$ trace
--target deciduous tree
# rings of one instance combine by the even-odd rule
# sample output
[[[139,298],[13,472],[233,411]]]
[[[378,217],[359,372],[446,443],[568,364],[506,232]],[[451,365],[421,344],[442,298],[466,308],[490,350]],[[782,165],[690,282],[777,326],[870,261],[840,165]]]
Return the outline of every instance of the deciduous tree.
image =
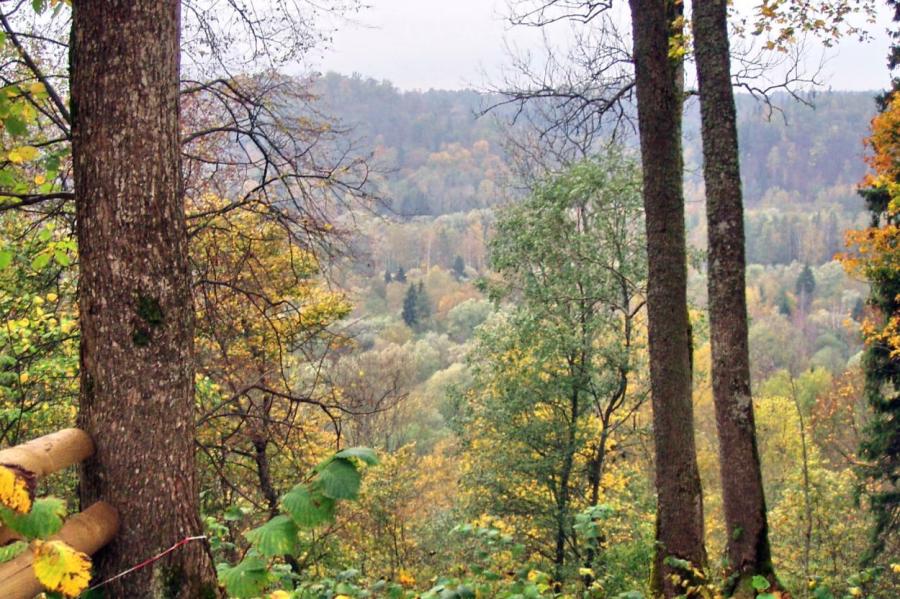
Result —
[[[700,94],[708,238],[708,278],[712,381],[719,442],[719,458],[726,525],[728,589],[743,597],[756,596],[750,580],[761,574],[775,583],[770,554],[765,498],[757,444],[751,390],[745,272],[746,268],[743,203],[738,152],[737,128],[728,33],[728,3],[724,0],[697,0],[693,5],[694,55],[696,60]]]
[[[201,534],[194,453],[194,404],[193,315],[184,206],[182,197],[179,107],[180,1],[161,0],[152,2],[74,3],[72,16],[71,71],[73,158],[80,258],[81,386],[79,423],[96,442],[96,455],[85,464],[81,485],[81,500],[86,506],[101,498],[118,509],[123,526],[111,546],[95,557],[96,577],[106,579],[190,536]],[[108,584],[105,591],[115,596],[215,597],[219,595],[210,556],[202,543],[193,542],[150,566]]]
[[[651,389],[653,404],[658,502],[657,513],[657,548],[652,582],[656,592],[672,597],[683,592],[672,577],[686,575],[670,558],[685,560],[699,568],[705,567],[703,501],[695,448],[692,396],[692,341],[686,294],[687,274],[681,133],[683,94],[683,60],[680,51],[671,52],[671,40],[682,36],[683,20],[681,3],[674,0],[630,0],[633,34],[636,88],[643,175],[643,192],[649,262],[647,298]]]

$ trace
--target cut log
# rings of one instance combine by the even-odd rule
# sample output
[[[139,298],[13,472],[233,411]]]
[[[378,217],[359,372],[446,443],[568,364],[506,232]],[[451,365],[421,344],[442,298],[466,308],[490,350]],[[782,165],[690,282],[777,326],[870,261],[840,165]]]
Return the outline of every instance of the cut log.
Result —
[[[91,555],[110,541],[117,532],[119,525],[119,518],[115,508],[100,500],[84,511],[69,518],[61,530],[52,539],[61,540],[79,551]],[[32,566],[33,558],[31,550],[27,551],[9,562],[0,565],[0,587],[3,599],[31,599],[44,590],[34,575]]]
[[[14,465],[33,473],[38,479],[83,461],[94,453],[94,445],[89,435],[80,429],[71,428],[61,430],[32,440],[26,443],[9,448],[0,450],[0,464]],[[6,527],[0,526],[0,546],[21,537]]]
[[[94,445],[89,435],[82,430],[70,428],[36,438],[24,444],[6,449],[0,451],[0,464],[12,464],[28,470],[40,478],[81,462],[91,456],[94,451]]]

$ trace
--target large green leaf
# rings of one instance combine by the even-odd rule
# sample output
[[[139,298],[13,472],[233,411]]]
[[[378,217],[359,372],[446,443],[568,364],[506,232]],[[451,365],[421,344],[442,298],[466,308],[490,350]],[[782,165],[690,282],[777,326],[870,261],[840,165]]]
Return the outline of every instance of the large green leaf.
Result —
[[[66,512],[65,505],[62,500],[52,497],[47,497],[35,501],[30,512],[26,514],[18,514],[4,508],[2,515],[3,521],[13,530],[30,539],[41,538],[46,538],[56,533],[61,529]]]
[[[280,515],[273,518],[261,526],[247,532],[244,535],[262,555],[268,557],[296,553],[298,541],[298,528],[292,519],[285,515]]]
[[[218,574],[219,580],[225,587],[229,596],[238,599],[250,599],[260,596],[268,581],[268,574],[265,562],[255,556],[247,556],[234,567],[219,567]]]
[[[355,465],[347,458],[337,457],[331,461],[319,472],[318,481],[324,495],[333,499],[357,499],[361,482],[361,476]]]
[[[298,526],[302,528],[311,528],[333,519],[335,507],[334,500],[318,492],[311,491],[307,485],[301,484],[296,486],[282,498],[282,505]]]
[[[335,458],[356,458],[369,465],[378,465],[378,459],[375,451],[367,447],[354,447],[345,449],[335,454]]]

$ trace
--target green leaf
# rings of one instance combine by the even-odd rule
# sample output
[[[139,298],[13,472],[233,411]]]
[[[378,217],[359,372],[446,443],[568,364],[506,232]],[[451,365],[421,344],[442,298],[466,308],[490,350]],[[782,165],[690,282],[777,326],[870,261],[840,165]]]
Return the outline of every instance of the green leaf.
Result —
[[[251,555],[246,557],[234,567],[220,566],[218,572],[219,580],[225,587],[230,597],[238,599],[250,599],[260,596],[268,581],[268,575],[266,564],[260,558]]]
[[[13,252],[9,250],[0,250],[0,270],[6,269],[10,264],[14,256]]]
[[[66,512],[65,505],[62,500],[52,497],[47,497],[35,501],[30,512],[23,515],[4,509],[2,517],[8,527],[29,539],[46,538],[56,533],[61,529]]]
[[[4,563],[13,559],[22,553],[28,548],[28,544],[22,541],[16,541],[16,542],[0,547],[0,563]]]
[[[228,507],[225,511],[223,516],[226,521],[238,521],[242,520],[245,514],[244,510],[239,506],[233,505]]]
[[[334,500],[319,493],[311,492],[307,485],[301,484],[296,486],[282,498],[282,505],[297,525],[302,528],[311,528],[333,519],[335,506]]]
[[[318,475],[318,481],[324,494],[333,499],[357,499],[361,481],[361,477],[355,465],[346,458],[336,457],[325,466]]]
[[[754,575],[751,580],[751,585],[755,590],[759,592],[764,591],[769,588],[770,584],[768,580],[764,577],[759,575]]]
[[[46,267],[49,263],[51,258],[50,254],[46,253],[41,253],[34,258],[31,263],[31,268],[34,270],[39,271]]]
[[[685,571],[690,571],[691,567],[691,563],[689,561],[672,556],[668,556],[664,558],[664,563],[674,569],[679,569]]]
[[[378,459],[375,451],[370,448],[364,447],[354,447],[345,449],[335,454],[334,458],[356,458],[371,466],[378,465]]]
[[[67,253],[61,250],[56,250],[54,253],[54,259],[58,265],[65,267],[70,265],[71,260]]]
[[[292,519],[285,515],[280,515],[273,518],[261,526],[247,532],[243,534],[263,556],[270,557],[296,553],[298,541],[298,528]]]
[[[9,169],[0,169],[0,186],[5,188],[9,188],[13,186],[16,182],[17,178],[15,172]]]
[[[21,136],[28,132],[27,124],[16,116],[10,116],[3,120],[4,127],[9,134],[13,136]]]

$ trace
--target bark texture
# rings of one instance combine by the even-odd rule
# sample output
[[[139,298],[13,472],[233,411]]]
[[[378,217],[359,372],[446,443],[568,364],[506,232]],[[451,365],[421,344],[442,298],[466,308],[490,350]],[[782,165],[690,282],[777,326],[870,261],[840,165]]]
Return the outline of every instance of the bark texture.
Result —
[[[767,530],[766,508],[756,439],[750,382],[747,310],[745,292],[745,243],[735,104],[731,79],[726,0],[698,0],[693,9],[696,59],[701,100],[702,135],[709,244],[708,253],[708,281],[712,366],[712,382],[719,441],[720,467],[727,534],[728,567],[733,589],[740,591],[755,573],[773,578]]]
[[[649,346],[656,464],[657,505],[657,549],[652,584],[656,593],[671,597],[681,593],[668,576],[677,572],[664,559],[669,556],[687,560],[699,567],[705,566],[703,507],[693,428],[691,332],[686,298],[687,266],[685,238],[681,130],[683,95],[683,68],[681,59],[669,57],[669,39],[681,6],[672,0],[630,0],[632,15],[636,85],[643,174],[644,198],[649,262],[648,295]]]
[[[71,84],[77,233],[80,253],[81,384],[79,425],[95,440],[96,454],[84,464],[80,492],[83,506],[103,498],[120,513],[122,527],[112,543],[95,557],[95,580],[103,580],[145,560],[186,537],[201,534],[194,456],[193,318],[181,184],[178,98],[179,92],[180,0],[112,0],[104,2],[74,1],[71,46]],[[219,596],[210,556],[202,543],[193,541],[164,558],[105,587],[106,597],[195,598]]]

